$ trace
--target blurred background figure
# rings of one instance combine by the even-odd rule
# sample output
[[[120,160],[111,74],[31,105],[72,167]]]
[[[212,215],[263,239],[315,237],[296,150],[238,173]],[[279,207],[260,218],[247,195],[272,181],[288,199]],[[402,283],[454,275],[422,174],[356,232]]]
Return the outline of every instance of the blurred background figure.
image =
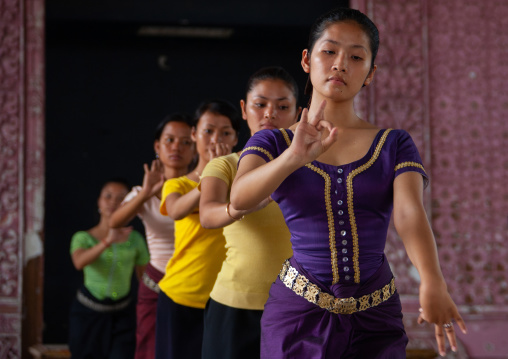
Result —
[[[156,159],[152,161],[151,166],[144,164],[144,174],[142,186],[135,186],[126,197],[119,209],[114,212],[110,220],[110,227],[119,228],[126,226],[136,215],[140,218],[145,228],[147,242],[150,255],[150,261],[146,267],[139,285],[136,310],[137,314],[136,345],[135,359],[153,359],[155,355],[155,328],[157,301],[159,289],[157,284],[164,275],[165,266],[174,253],[174,220],[161,214],[159,210],[162,186],[165,180],[181,176],[187,173],[195,151],[191,135],[192,120],[187,114],[174,114],[165,117],[156,128],[153,146]]]
[[[232,148],[237,144],[240,119],[237,110],[228,102],[220,100],[206,101],[198,107],[195,117],[195,124],[192,130],[192,138],[195,142],[199,158],[196,168],[184,176],[168,180],[164,183],[160,208],[161,213],[175,220],[175,246],[174,255],[167,264],[164,277],[159,283],[160,290],[157,308],[156,335],[156,359],[201,358],[201,351],[203,328],[203,312],[221,265],[225,257],[224,239],[221,229],[206,229],[201,226],[199,216],[199,206],[200,193],[197,188],[203,168],[212,158],[231,153]]]
[[[136,326],[135,307],[131,290],[131,279],[135,269],[139,277],[150,258],[142,235],[130,227],[111,229],[108,224],[112,213],[117,209],[129,190],[129,185],[121,179],[111,179],[103,185],[97,202],[100,219],[97,225],[85,231],[79,231],[72,238],[70,251],[75,268],[84,272],[84,283],[77,293],[71,307],[70,317],[69,346],[73,358],[108,359],[124,359],[133,358],[135,346],[135,330]]]

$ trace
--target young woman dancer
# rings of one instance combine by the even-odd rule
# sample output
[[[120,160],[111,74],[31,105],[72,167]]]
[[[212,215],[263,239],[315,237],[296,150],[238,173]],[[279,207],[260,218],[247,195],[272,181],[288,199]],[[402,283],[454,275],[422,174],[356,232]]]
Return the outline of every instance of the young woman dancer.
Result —
[[[110,220],[110,227],[119,228],[125,226],[137,215],[144,224],[150,259],[139,285],[136,310],[137,314],[136,345],[135,359],[153,359],[155,355],[155,331],[157,300],[159,289],[157,284],[164,275],[165,266],[174,253],[174,221],[170,218],[161,214],[159,209],[162,185],[166,179],[179,177],[187,173],[195,151],[191,135],[192,121],[189,115],[181,114],[167,115],[160,123],[155,130],[154,147],[156,158],[149,167],[145,163],[143,181],[142,186],[135,186],[124,200],[120,208],[113,213]]]
[[[78,231],[72,238],[70,250],[74,267],[84,272],[84,283],[71,306],[69,338],[69,346],[73,358],[122,359],[133,358],[135,347],[135,331],[136,326],[135,307],[130,294],[131,277],[136,268],[139,275],[150,258],[142,235],[131,228],[110,229],[109,220],[112,213],[118,208],[130,188],[123,180],[115,179],[106,182],[102,187],[98,201],[98,210],[101,218],[97,225],[86,231]]]
[[[262,131],[251,138],[242,153],[236,178],[231,190],[231,206],[239,210],[252,208],[269,196],[278,202],[290,231],[294,255],[284,265],[272,288],[262,318],[261,358],[404,358],[407,339],[403,326],[400,302],[384,252],[387,230],[393,208],[394,224],[403,241],[409,257],[419,272],[421,279],[420,291],[421,321],[425,320],[435,324],[436,337],[440,353],[445,354],[445,334],[455,351],[456,341],[452,319],[465,332],[465,325],[449,294],[439,266],[434,238],[423,207],[422,193],[427,177],[417,150],[409,135],[403,130],[380,129],[357,117],[353,107],[353,100],[362,87],[370,85],[376,70],[374,63],[379,41],[377,28],[363,13],[352,9],[336,9],[320,17],[312,27],[308,48],[304,50],[301,62],[313,89],[309,109],[303,111],[301,120],[294,130]]]
[[[246,358],[259,359],[260,333],[260,321],[270,286],[275,279],[284,260],[291,256],[290,236],[278,205],[267,198],[259,205],[247,211],[237,211],[229,206],[229,192],[236,173],[239,154],[233,153],[215,159],[208,163],[203,172],[201,181],[200,220],[205,228],[224,228],[227,253],[205,309],[205,316],[202,355],[203,359],[225,359]],[[267,129],[287,128],[295,123],[301,110],[297,105],[298,95],[298,88],[294,79],[282,67],[268,67],[259,70],[250,77],[247,83],[246,99],[240,102],[243,119],[247,121],[252,135],[260,130]]]
[[[224,240],[221,229],[204,229],[200,224],[198,207],[200,196],[197,186],[204,167],[212,158],[230,153],[237,142],[240,120],[237,112],[231,104],[217,100],[202,104],[197,110],[191,135],[199,155],[199,159],[196,168],[185,176],[168,180],[164,184],[160,209],[161,213],[175,220],[175,248],[174,255],[167,264],[164,277],[159,283],[160,290],[157,309],[156,338],[156,358],[164,359],[173,358],[200,358],[203,333],[203,311],[225,255]]]

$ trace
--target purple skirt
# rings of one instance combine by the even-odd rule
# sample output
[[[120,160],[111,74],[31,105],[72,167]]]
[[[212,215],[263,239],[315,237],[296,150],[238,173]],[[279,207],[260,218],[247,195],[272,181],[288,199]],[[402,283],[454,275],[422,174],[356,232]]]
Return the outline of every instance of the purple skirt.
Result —
[[[272,285],[261,321],[261,359],[290,358],[342,358],[385,358],[394,359],[406,357],[405,349],[408,341],[403,325],[401,307],[399,296],[397,291],[386,301],[372,308],[352,314],[335,314],[323,309],[301,297],[285,286],[278,277]],[[358,285],[335,284],[325,291],[339,298],[360,297],[378,290],[390,282],[393,276],[386,258],[380,268],[365,283]],[[292,257],[289,263],[323,290],[327,288],[299,265]]]

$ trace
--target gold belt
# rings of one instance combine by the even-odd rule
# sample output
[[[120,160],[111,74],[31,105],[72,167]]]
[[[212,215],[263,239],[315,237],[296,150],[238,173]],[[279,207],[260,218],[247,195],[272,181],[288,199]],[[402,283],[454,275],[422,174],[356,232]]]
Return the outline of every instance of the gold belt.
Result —
[[[157,293],[161,292],[160,291],[160,289],[158,285],[154,280],[150,278],[146,272],[144,272],[142,276],[142,281],[148,288]]]
[[[310,282],[305,276],[300,274],[290,263],[287,259],[283,264],[279,277],[286,287],[290,289],[295,293],[321,308],[336,314],[351,314],[374,307],[387,300],[394,294],[395,290],[394,278],[382,288],[358,298],[351,297],[347,298],[337,298],[323,291],[316,285]]]

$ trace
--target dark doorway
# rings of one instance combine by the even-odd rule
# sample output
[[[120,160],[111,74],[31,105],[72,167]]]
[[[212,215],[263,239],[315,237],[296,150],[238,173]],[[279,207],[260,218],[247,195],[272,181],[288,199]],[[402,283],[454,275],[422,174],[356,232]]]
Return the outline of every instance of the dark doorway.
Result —
[[[282,65],[298,80],[302,94],[306,78],[300,66],[301,51],[305,48],[310,25],[318,15],[336,6],[347,6],[348,1],[280,1],[232,2],[212,5],[206,1],[171,2],[156,0],[148,2],[136,0],[83,1],[47,0],[46,49],[46,178],[45,235],[44,343],[67,343],[68,309],[77,287],[82,283],[81,274],[74,270],[70,259],[69,246],[72,233],[92,227],[96,222],[96,201],[100,184],[107,178],[121,176],[138,185],[142,179],[142,165],[153,159],[152,139],[155,126],[166,114],[181,111],[192,113],[201,101],[208,98],[223,98],[237,105],[244,96],[246,81],[250,74],[262,66]],[[241,134],[240,147],[247,141],[248,133],[246,125]],[[302,95],[300,105],[307,101]]]

